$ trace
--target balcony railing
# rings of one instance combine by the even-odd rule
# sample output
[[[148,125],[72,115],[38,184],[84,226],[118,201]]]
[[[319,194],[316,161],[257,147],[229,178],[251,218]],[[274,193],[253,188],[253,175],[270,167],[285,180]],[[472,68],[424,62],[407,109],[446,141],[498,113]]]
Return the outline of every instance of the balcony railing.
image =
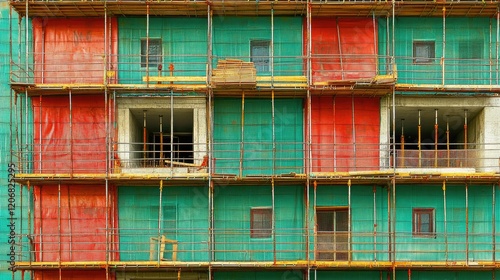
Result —
[[[266,265],[270,262],[277,261],[285,266],[310,259],[312,265],[329,266],[328,262],[336,262],[335,266],[346,267],[364,266],[370,263],[378,263],[383,266],[384,261],[388,267],[392,261],[412,265],[432,267],[436,265],[447,266],[495,266],[498,259],[498,244],[494,246],[500,235],[491,233],[466,233],[464,227],[462,231],[447,232],[436,232],[431,238],[417,237],[410,232],[402,231],[391,233],[381,231],[321,233],[322,237],[310,230],[303,228],[279,228],[268,238],[250,238],[249,229],[237,228],[214,229],[212,242],[207,228],[179,228],[172,232],[143,228],[102,228],[92,232],[86,232],[29,234],[19,241],[16,253],[16,262],[34,263],[39,262],[78,262],[83,266],[88,262],[96,263],[105,261],[144,264],[148,262],[152,265],[169,262],[198,264],[212,262],[240,266],[247,264],[254,266]],[[305,236],[311,237],[309,243]],[[341,235],[346,237],[339,241]],[[109,241],[105,242],[108,235]]]
[[[97,147],[93,144],[74,144],[66,143],[35,145],[13,152],[13,156],[18,160],[18,173],[49,174],[71,174],[110,173],[174,173],[178,174],[195,173],[225,174],[238,177],[255,176],[282,176],[292,174],[303,174],[309,171],[316,175],[324,173],[368,171],[385,171],[404,168],[436,169],[449,168],[460,169],[465,172],[498,172],[500,168],[500,144],[468,145],[472,148],[443,150],[425,149],[420,150],[408,149],[403,150],[398,148],[395,152],[391,152],[392,145],[366,144],[338,144],[332,143],[312,144],[310,153],[306,148],[306,143],[300,142],[213,142],[213,151],[206,150],[206,143],[169,143],[165,143],[162,151],[157,143],[146,143],[146,151],[143,143],[134,143],[117,143],[107,150],[105,146]],[[311,159],[306,158],[311,153]]]

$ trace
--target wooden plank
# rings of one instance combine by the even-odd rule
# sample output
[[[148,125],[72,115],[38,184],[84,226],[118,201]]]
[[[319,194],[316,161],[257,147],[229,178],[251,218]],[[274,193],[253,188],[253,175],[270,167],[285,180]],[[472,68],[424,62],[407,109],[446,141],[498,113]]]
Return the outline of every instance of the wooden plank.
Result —
[[[307,82],[307,80],[306,76],[273,76],[275,77],[269,76],[257,76],[256,79],[257,82],[269,82],[273,80],[274,77],[274,82]]]
[[[148,76],[150,77],[144,76],[142,81],[147,82],[149,79],[149,82],[206,82],[207,78],[204,76]]]

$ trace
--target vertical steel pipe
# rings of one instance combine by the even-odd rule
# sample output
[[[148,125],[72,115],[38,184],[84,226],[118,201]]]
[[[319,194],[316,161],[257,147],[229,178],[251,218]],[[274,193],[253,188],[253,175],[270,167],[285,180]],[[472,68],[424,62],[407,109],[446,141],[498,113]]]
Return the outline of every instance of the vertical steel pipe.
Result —
[[[161,253],[162,233],[162,222],[163,218],[162,207],[163,201],[162,203],[163,197],[163,180],[160,180],[159,189],[159,202],[158,217],[157,226],[158,224],[157,232],[158,236],[157,245],[157,258],[159,264],[162,258]]]
[[[170,96],[170,136],[169,140],[170,152],[170,160],[171,164],[170,169],[171,176],[173,176],[174,169],[174,165],[173,162],[175,161],[179,161],[179,159],[178,158],[174,158],[174,151],[175,153],[174,144],[174,98],[174,94],[172,90],[171,89]],[[195,155],[193,155],[193,159],[195,159]]]
[[[348,191],[348,224],[347,222],[348,227],[347,231],[348,237],[348,261],[350,264],[351,260],[352,246],[351,237],[352,239],[351,232],[351,206],[352,208],[351,201],[352,201],[351,194],[351,179],[349,179],[347,183]]]
[[[466,167],[469,167],[468,162],[468,124],[468,111],[466,108],[464,111],[464,145],[465,155]]]
[[[271,191],[272,207],[271,226],[272,231],[273,245],[273,263],[275,266],[277,261],[276,240],[276,227],[275,222],[276,224],[275,209],[275,185],[274,176],[271,181]]]
[[[70,159],[71,175],[73,175],[74,169],[73,171],[74,163],[73,142],[73,121],[72,116],[73,118],[72,106],[73,108],[72,99],[72,91],[70,88],[69,93],[69,127],[70,133],[69,131],[70,137]]]
[[[406,119],[401,119],[401,135],[400,139],[401,145],[401,155],[400,162],[401,160],[400,166],[404,168],[405,166],[405,145],[404,128],[404,120]]]
[[[469,206],[468,187],[468,183],[466,183],[465,186],[465,234],[465,246],[466,260],[465,260],[468,265],[469,261]]]
[[[373,241],[374,239],[373,246],[373,260],[376,261],[377,261],[377,215],[376,206],[377,208],[376,199],[376,187],[374,184],[373,189]]]
[[[147,110],[143,110],[143,166],[146,167],[147,165]]]
[[[241,130],[240,149],[239,168],[239,176],[241,179],[243,172],[243,168],[244,148],[244,136],[245,116],[245,93],[243,90],[242,94],[241,105]]]
[[[339,56],[340,67],[342,80],[346,79],[345,78],[345,76],[343,64],[343,57],[341,41],[340,30],[338,16],[336,19],[336,28],[338,40]]]
[[[159,126],[160,140],[160,144],[159,165],[160,167],[164,166],[164,162],[163,145],[163,115],[159,115]]]
[[[445,71],[446,45],[446,9],[444,6],[442,9],[442,15],[443,33],[443,46],[441,63],[442,73],[442,84],[444,87],[445,83]]]
[[[448,254],[449,250],[448,245],[448,240],[447,221],[447,206],[446,187],[446,181],[443,181],[442,185],[443,197],[443,209],[444,224],[443,228],[444,232],[445,248],[445,260],[447,263],[448,259]]]
[[[422,165],[422,155],[421,138],[421,111],[419,108],[418,113],[418,125],[417,130],[418,128],[418,134],[417,138],[418,138],[417,142],[418,148],[418,167],[420,168]]]
[[[496,262],[496,185],[494,184],[492,184],[492,258],[493,262]]]
[[[434,167],[438,168],[438,109],[435,109],[435,116],[434,135]]]
[[[272,125],[272,140],[271,138],[272,144],[272,172],[273,176],[275,176],[277,172],[276,171],[276,144],[276,138],[275,119],[275,93],[273,88],[271,91],[272,96],[271,97]]]
[[[450,137],[449,122],[449,118],[447,115],[446,120],[446,140],[447,158],[447,167],[450,167]]]

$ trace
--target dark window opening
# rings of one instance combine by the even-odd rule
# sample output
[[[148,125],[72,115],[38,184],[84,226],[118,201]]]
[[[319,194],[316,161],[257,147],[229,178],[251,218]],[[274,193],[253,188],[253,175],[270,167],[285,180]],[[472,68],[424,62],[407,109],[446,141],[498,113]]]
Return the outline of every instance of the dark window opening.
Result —
[[[250,42],[251,62],[255,63],[254,64],[257,72],[270,72],[270,41],[266,40],[254,40]]]
[[[154,108],[150,109],[130,109],[132,121],[131,122],[132,127],[130,131],[131,139],[131,150],[130,158],[141,163],[140,166],[145,167],[189,167],[193,162],[194,153],[193,122],[193,109],[173,109],[173,115],[170,109]]]
[[[344,207],[339,208],[329,209],[316,209],[317,225],[317,239],[316,243],[317,249],[317,260],[348,260],[349,256],[348,224],[348,208]]]
[[[250,211],[250,234],[251,238],[270,238],[272,235],[272,208],[252,208]]]
[[[414,64],[429,64],[434,62],[435,56],[435,42],[433,41],[414,41],[413,44],[413,60]]]
[[[435,214],[434,208],[413,208],[413,236],[435,236],[434,216],[434,212]]]
[[[148,44],[148,40],[146,39],[141,39],[141,67],[158,67],[159,63],[160,65],[162,61],[162,40],[160,39],[151,39],[150,37],[149,42],[149,47]]]

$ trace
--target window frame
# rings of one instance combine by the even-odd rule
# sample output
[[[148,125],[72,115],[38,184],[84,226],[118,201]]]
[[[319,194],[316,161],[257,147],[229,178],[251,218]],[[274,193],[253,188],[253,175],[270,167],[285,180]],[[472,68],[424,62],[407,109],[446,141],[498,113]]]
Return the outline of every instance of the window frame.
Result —
[[[435,237],[436,233],[435,218],[435,208],[413,208],[412,213],[412,232],[413,236],[418,237]],[[422,224],[421,220],[422,215],[426,214],[430,215],[429,216],[429,231],[427,232],[423,232],[422,229]]]
[[[413,64],[422,65],[429,64],[433,64],[435,60],[436,56],[435,45],[435,41],[431,40],[414,40],[413,43],[412,47],[413,51]],[[431,51],[429,57],[418,57],[417,54],[417,48],[423,46],[428,46]]]
[[[273,212],[271,207],[251,207],[250,210],[250,238],[272,238],[272,218]],[[268,219],[267,221],[263,219],[264,220],[259,223],[255,221],[255,215],[262,215]],[[263,228],[264,224],[268,224],[270,228]],[[255,227],[259,224],[260,228]]]
[[[262,72],[266,73],[271,71],[271,40],[263,39],[256,39],[254,40],[250,40],[250,61],[253,62],[257,73],[262,73]],[[263,62],[266,60],[264,56],[259,56],[254,58],[254,45],[255,47],[259,46],[264,47],[264,46],[268,48],[267,55],[267,62]]]
[[[163,58],[163,49],[162,38],[156,37],[152,38],[141,38],[140,41],[140,58],[141,68],[152,67],[156,68],[159,66],[158,65],[162,64]],[[159,54],[153,54],[153,55],[150,53],[152,44],[150,43],[155,42],[159,43]],[[149,45],[144,45],[142,44],[147,44],[148,40],[149,41]],[[145,52],[147,47],[147,53],[143,53]]]

